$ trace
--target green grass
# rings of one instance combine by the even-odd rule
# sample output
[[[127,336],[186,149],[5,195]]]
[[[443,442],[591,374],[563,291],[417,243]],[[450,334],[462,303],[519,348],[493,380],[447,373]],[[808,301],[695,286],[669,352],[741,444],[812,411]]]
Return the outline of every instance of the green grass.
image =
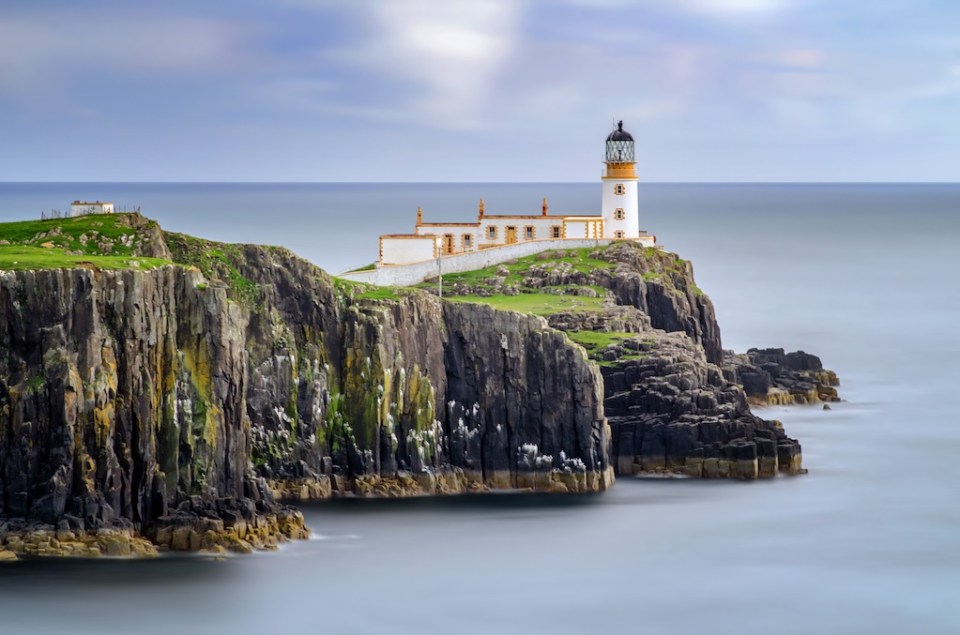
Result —
[[[649,352],[641,351],[631,351],[621,354],[616,360],[606,361],[602,359],[602,354],[610,344],[620,344],[625,340],[637,338],[639,333],[580,331],[566,331],[567,335],[571,340],[584,347],[590,357],[602,366],[615,366],[622,362],[643,359],[649,356]],[[644,344],[649,345],[653,340],[645,339]]]
[[[617,344],[623,341],[637,336],[637,333],[613,332],[581,331],[568,331],[567,334],[569,338],[582,346],[589,351],[593,351],[605,348],[611,344]]]
[[[616,264],[590,256],[607,248],[604,247],[548,251],[517,259],[513,261],[467,272],[443,274],[444,285],[460,284],[474,288],[488,286],[485,281],[491,278],[501,277],[499,270],[504,267],[508,272],[505,277],[505,283],[509,285],[521,285],[524,276],[531,267],[539,265],[548,266],[564,263],[570,264],[572,270],[580,272],[589,272],[599,269],[613,269]],[[421,287],[433,287],[436,283],[420,283]]]
[[[354,272],[367,271],[374,270],[376,267],[376,263],[370,263],[370,264],[350,270],[350,272]]]
[[[214,242],[184,234],[165,232],[164,236],[177,264],[197,267],[209,280],[222,282],[228,289],[228,296],[248,307],[257,306],[259,289],[256,283],[243,275],[241,269],[247,261],[243,251],[243,245]]]
[[[578,285],[571,284],[567,285],[546,286],[539,288],[543,291],[565,295],[577,295],[576,291],[580,289],[590,289],[597,294],[598,297],[603,298],[610,296],[612,297],[610,291],[604,287],[597,285]]]
[[[150,269],[172,263],[164,259],[129,256],[77,255],[70,254],[61,249],[26,246],[0,246],[0,270],[31,270],[42,269],[75,268],[79,266],[89,266],[109,270],[136,268],[143,269]]]
[[[580,312],[597,311],[603,308],[604,298],[597,298],[539,293],[523,293],[518,295],[494,295],[486,297],[480,296],[457,296],[446,298],[452,301],[486,304],[498,309],[514,311],[535,315],[546,316],[561,312]]]
[[[122,244],[120,240],[128,236],[135,236],[138,230],[128,225],[127,214],[93,214],[83,216],[55,219],[0,223],[0,241],[5,241],[10,245],[39,247],[46,243],[53,243],[53,249],[78,252],[88,255],[128,256],[133,253],[131,247]],[[98,244],[108,242],[112,245],[108,253],[104,253]],[[87,238],[82,242],[81,237]]]
[[[341,278],[334,278],[335,289],[339,295],[355,300],[399,300],[404,294],[410,292],[402,288],[386,286],[379,286],[351,281]]]

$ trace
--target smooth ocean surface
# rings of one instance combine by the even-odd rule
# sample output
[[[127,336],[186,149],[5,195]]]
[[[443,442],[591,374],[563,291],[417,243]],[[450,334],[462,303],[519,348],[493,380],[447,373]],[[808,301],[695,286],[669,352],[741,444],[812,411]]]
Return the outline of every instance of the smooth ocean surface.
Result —
[[[199,556],[146,562],[110,561],[21,563],[0,567],[0,633],[541,633],[885,633],[960,634],[960,423],[957,412],[960,377],[960,185],[642,185],[641,225],[696,266],[698,283],[716,303],[725,347],[777,346],[814,352],[841,375],[843,402],[827,413],[815,407],[769,408],[761,415],[783,420],[789,434],[802,440],[808,476],[752,483],[622,479],[602,496],[580,499],[503,496],[423,501],[348,501],[303,508],[316,539],[286,546],[279,553],[212,561]],[[378,233],[410,231],[418,204],[428,220],[473,220],[478,197],[485,196],[488,213],[535,213],[544,194],[557,213],[596,213],[599,202],[599,184],[0,184],[0,220],[38,217],[41,210],[66,209],[74,198],[99,198],[142,209],[166,228],[231,241],[282,243],[334,273],[375,259]]]

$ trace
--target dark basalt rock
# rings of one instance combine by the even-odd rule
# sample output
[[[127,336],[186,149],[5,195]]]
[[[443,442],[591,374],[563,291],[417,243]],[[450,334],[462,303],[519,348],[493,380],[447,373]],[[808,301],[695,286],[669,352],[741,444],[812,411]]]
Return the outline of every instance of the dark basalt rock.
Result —
[[[602,410],[602,378],[583,352],[542,320],[474,305],[450,305],[417,291],[392,300],[366,300],[350,289],[338,289],[328,275],[282,249],[237,246],[229,251],[233,289],[193,268],[168,266],[148,271],[101,271],[86,269],[0,272],[0,518],[20,518],[42,527],[65,523],[77,531],[92,532],[107,528],[140,531],[163,547],[248,549],[303,534],[302,519],[277,503],[274,492],[296,498],[349,494],[403,495],[520,487],[565,491],[598,491],[610,485],[609,430]],[[170,236],[170,255],[181,260],[185,243]],[[244,531],[233,531],[236,517],[244,519]]]
[[[209,244],[144,226],[143,251],[206,267],[167,266],[147,271],[59,270],[0,272],[0,536],[11,553],[74,555],[150,552],[141,535],[163,548],[247,551],[305,535],[301,516],[276,501],[348,495],[391,496],[456,493],[495,488],[521,488],[565,492],[596,492],[612,484],[614,468],[622,474],[667,471],[706,477],[754,478],[802,471],[799,443],[786,436],[778,422],[761,420],[748,410],[747,396],[762,392],[823,398],[835,377],[814,356],[771,349],[723,358],[711,301],[694,286],[691,265],[675,256],[625,243],[596,253],[611,266],[586,273],[547,263],[532,269],[523,284],[536,288],[595,285],[610,293],[610,309],[590,316],[571,314],[552,316],[555,327],[639,333],[592,353],[601,366],[543,319],[471,304],[450,304],[416,290],[366,297],[364,288],[336,283],[322,271],[282,249]]]
[[[593,330],[639,332],[650,328],[685,333],[704,349],[708,361],[719,365],[723,359],[720,332],[712,302],[694,283],[692,264],[669,252],[653,248],[645,248],[624,241],[590,254],[591,258],[609,263],[610,267],[585,272],[577,270],[565,262],[550,261],[530,267],[524,276],[522,284],[523,289],[556,292],[559,286],[581,294],[595,285],[610,291],[612,304],[636,311],[630,312],[613,308],[603,314],[557,315],[550,318],[551,325],[564,330]],[[482,281],[477,286],[453,285],[451,294],[487,296],[496,293],[517,294],[516,285],[507,285],[505,276]],[[563,250],[541,254],[545,260],[565,255]]]
[[[602,310],[579,313],[557,313],[548,318],[551,325],[570,332],[585,331],[637,334],[591,351],[590,356],[600,365],[604,380],[604,407],[612,429],[613,464],[618,474],[676,472],[706,478],[753,478],[802,473],[800,444],[786,435],[780,422],[764,420],[751,412],[748,403],[805,403],[819,399],[836,399],[836,374],[822,369],[819,358],[802,352],[788,354],[779,349],[753,350],[741,356],[723,352],[712,303],[695,285],[691,264],[670,253],[623,242],[589,253],[590,259],[610,264],[586,272],[572,267],[565,251],[546,253],[523,274],[523,289],[557,293],[567,289],[602,287],[607,290],[609,303]],[[485,281],[475,289],[461,285],[455,292],[462,294],[500,292],[494,280]]]
[[[836,372],[824,369],[819,357],[800,351],[786,353],[780,348],[759,349],[751,348],[744,354],[737,355],[731,351],[724,351],[724,374],[728,380],[742,384],[750,401],[764,405],[785,405],[840,401],[836,387],[840,385]]]
[[[751,413],[743,388],[725,379],[719,368],[708,363],[702,349],[681,333],[644,333],[645,356],[638,358],[624,358],[601,367],[605,388],[605,410],[612,430],[614,463],[618,474],[640,474],[654,472],[671,472],[706,478],[754,478],[775,475],[780,472],[796,474],[801,472],[799,442],[786,436],[780,422],[765,420]]]
[[[298,499],[341,494],[405,495],[533,486],[521,474],[518,454],[524,446],[536,446],[541,466],[552,461],[558,478],[537,481],[539,488],[582,491],[603,489],[613,481],[608,459],[609,432],[602,411],[602,379],[580,350],[538,318],[496,311],[481,305],[443,303],[425,292],[404,292],[394,300],[366,300],[347,289],[337,290],[325,274],[283,250],[271,250],[240,262],[241,272],[260,287],[259,308],[251,314],[248,342],[250,379],[246,410],[252,427],[254,464],[282,496]],[[568,482],[561,454],[580,468],[577,484]]]

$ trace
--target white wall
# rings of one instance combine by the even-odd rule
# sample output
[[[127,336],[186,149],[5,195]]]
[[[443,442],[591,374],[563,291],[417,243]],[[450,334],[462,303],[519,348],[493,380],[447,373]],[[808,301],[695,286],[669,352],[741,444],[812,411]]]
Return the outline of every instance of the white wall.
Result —
[[[480,231],[479,227],[475,225],[457,224],[445,225],[431,224],[429,225],[421,225],[416,227],[415,233],[419,235],[433,234],[441,238],[441,249],[445,249],[445,243],[442,239],[445,234],[452,234],[454,238],[454,252],[469,251],[477,250]],[[473,236],[471,247],[464,248],[463,234],[469,234]]]
[[[84,203],[80,204],[71,204],[70,216],[79,216],[89,214],[98,214],[103,213],[110,214],[114,213],[114,205],[111,203]]]
[[[517,228],[517,242],[551,239],[551,228],[555,226],[560,227],[562,236],[563,217],[557,216],[548,216],[514,217],[501,218],[495,217],[485,217],[476,224],[453,224],[447,225],[437,224],[421,225],[416,227],[416,235],[431,234],[442,236],[446,234],[452,234],[455,239],[455,252],[473,251],[482,246],[503,245],[506,241],[506,229],[509,225]],[[468,233],[473,235],[473,245],[469,248],[464,248],[462,236]],[[495,239],[487,239],[487,233],[490,226],[496,227],[497,233]],[[533,227],[534,235],[532,239],[527,239],[525,231],[526,227]]]
[[[566,238],[587,239],[595,239],[599,237],[605,237],[600,234],[601,230],[600,225],[601,217],[597,216],[592,216],[588,217],[567,217],[564,221],[564,234]]]
[[[525,237],[525,228],[531,225],[534,229],[534,240],[551,240],[550,227],[555,226],[560,226],[562,232],[563,217],[557,216],[533,216],[529,217],[498,218],[494,217],[486,217],[480,221],[480,231],[481,245],[500,245],[506,243],[506,229],[509,225],[517,228],[517,242],[530,242]],[[489,226],[494,226],[498,229],[496,239],[488,239],[487,234]]]
[[[549,250],[595,247],[611,244],[612,240],[580,240],[561,239],[520,242],[515,244],[485,249],[480,251],[440,257],[440,273],[457,273],[476,270],[505,262],[517,258]],[[407,286],[419,283],[427,278],[436,276],[438,271],[437,259],[405,265],[384,266],[371,270],[343,273],[339,277],[349,280],[383,286]]]
[[[437,238],[433,236],[411,237],[400,238],[383,236],[380,240],[381,263],[388,265],[400,265],[434,259],[436,256]]]
[[[623,238],[637,238],[639,234],[638,191],[638,184],[637,179],[619,178],[617,179],[604,179],[602,186],[602,201],[601,214],[604,219],[604,233],[606,238],[614,238],[617,231],[624,231]],[[616,220],[615,213],[617,208],[622,208],[624,212],[624,220]],[[621,195],[615,194],[616,185],[623,185],[625,193]]]

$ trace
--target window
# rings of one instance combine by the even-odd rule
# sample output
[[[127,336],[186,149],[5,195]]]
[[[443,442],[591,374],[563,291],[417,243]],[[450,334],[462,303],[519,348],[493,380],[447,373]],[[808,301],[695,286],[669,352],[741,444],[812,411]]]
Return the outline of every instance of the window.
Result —
[[[625,193],[625,186],[622,184],[616,184],[614,187],[614,194],[617,195],[624,195]]]
[[[614,219],[617,220],[624,220],[625,216],[625,214],[623,208],[616,208],[614,214]]]
[[[462,244],[464,250],[472,248],[472,234],[462,234]]]
[[[487,227],[487,240],[495,240],[497,237],[497,227],[493,225]]]
[[[535,230],[534,226],[524,226],[524,240],[533,240],[535,236]]]
[[[561,230],[561,226],[556,225],[551,227],[551,237],[555,239],[558,239],[562,237]]]
[[[621,230],[616,230],[618,231],[615,231],[614,235],[616,239],[623,239],[625,236],[625,232]]]

